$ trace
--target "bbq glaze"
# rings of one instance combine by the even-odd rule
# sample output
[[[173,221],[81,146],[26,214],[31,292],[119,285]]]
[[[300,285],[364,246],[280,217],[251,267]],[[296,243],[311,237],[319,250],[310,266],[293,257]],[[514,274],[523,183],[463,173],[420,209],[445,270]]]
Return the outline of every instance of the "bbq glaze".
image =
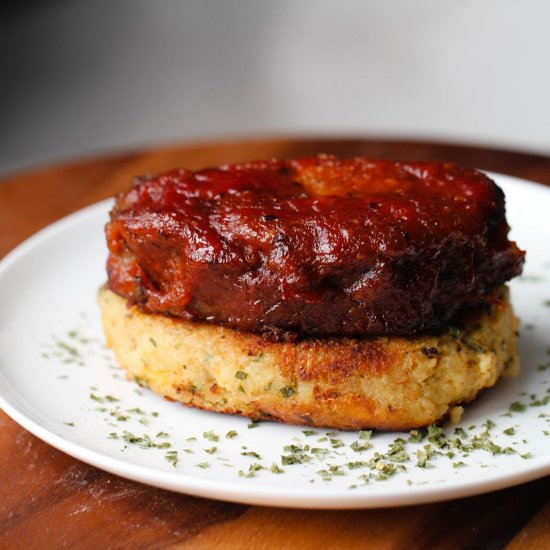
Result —
[[[305,335],[409,335],[440,330],[462,309],[488,301],[493,290],[521,272],[525,254],[508,238],[504,196],[499,187],[483,173],[440,162],[394,162],[364,158],[344,159],[323,155],[312,159],[261,161],[195,171],[179,169],[151,178],[136,179],[130,191],[118,197],[105,230],[110,252],[107,267],[109,288],[145,312],[225,325],[242,330]]]

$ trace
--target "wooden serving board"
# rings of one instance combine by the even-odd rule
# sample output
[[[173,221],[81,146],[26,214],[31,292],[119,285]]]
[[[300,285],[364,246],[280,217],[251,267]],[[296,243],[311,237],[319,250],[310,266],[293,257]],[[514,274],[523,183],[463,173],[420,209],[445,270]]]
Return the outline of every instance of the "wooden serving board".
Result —
[[[550,478],[478,497],[414,507],[357,511],[319,511],[275,509],[232,504],[171,493],[119,478],[82,463],[38,440],[0,411],[0,548],[255,548],[433,548],[550,548]],[[346,139],[281,138],[223,141],[146,149],[49,166],[9,176],[0,181],[0,258],[37,230],[67,214],[126,189],[134,175],[154,173],[180,166],[196,169],[207,166],[270,157],[294,157],[326,152],[345,156],[360,155],[412,160],[443,159],[540,182],[550,186],[550,158],[524,153],[458,145],[370,139]]]

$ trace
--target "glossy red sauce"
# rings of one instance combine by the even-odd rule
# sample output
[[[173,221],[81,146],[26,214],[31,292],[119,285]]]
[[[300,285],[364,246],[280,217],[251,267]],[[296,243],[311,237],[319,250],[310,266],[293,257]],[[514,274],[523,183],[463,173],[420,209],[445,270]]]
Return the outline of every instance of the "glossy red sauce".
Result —
[[[478,304],[494,289],[521,272],[524,255],[507,237],[503,192],[481,172],[438,162],[399,163],[361,158],[345,160],[322,156],[290,161],[263,161],[208,169],[197,172],[180,169],[149,179],[137,180],[131,190],[119,197],[106,230],[110,253],[108,265],[109,287],[147,312],[224,324],[246,331],[289,331],[301,334],[410,334],[442,328],[462,306]]]

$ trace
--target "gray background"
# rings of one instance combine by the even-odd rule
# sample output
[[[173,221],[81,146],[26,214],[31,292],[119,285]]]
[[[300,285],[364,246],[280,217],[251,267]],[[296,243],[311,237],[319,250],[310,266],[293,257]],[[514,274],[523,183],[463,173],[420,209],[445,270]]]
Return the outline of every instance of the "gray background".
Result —
[[[240,135],[289,134],[293,133],[368,134],[441,139],[517,148],[550,154],[550,2],[541,0],[124,0],[53,0],[16,3],[3,11],[0,26],[1,87],[0,170],[1,174],[47,162],[168,141]]]

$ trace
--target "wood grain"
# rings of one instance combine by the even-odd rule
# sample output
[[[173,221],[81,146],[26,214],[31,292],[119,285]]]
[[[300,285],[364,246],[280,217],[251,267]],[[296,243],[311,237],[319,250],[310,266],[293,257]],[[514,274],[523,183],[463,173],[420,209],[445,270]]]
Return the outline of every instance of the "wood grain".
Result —
[[[479,497],[417,507],[356,511],[300,511],[237,505],[170,493],[119,478],[82,463],[54,449],[28,433],[0,411],[0,548],[7,548],[195,548],[252,548],[256,550],[276,548],[484,548],[550,548],[550,478]],[[164,147],[83,160],[15,174],[0,181],[0,256],[4,255],[26,237],[64,215],[126,189],[134,175],[153,173],[183,165],[193,169],[216,164],[269,157],[291,157],[326,152],[349,156],[362,154],[397,159],[444,159],[550,184],[550,157],[460,145],[366,139],[314,139],[278,138],[242,140]]]

